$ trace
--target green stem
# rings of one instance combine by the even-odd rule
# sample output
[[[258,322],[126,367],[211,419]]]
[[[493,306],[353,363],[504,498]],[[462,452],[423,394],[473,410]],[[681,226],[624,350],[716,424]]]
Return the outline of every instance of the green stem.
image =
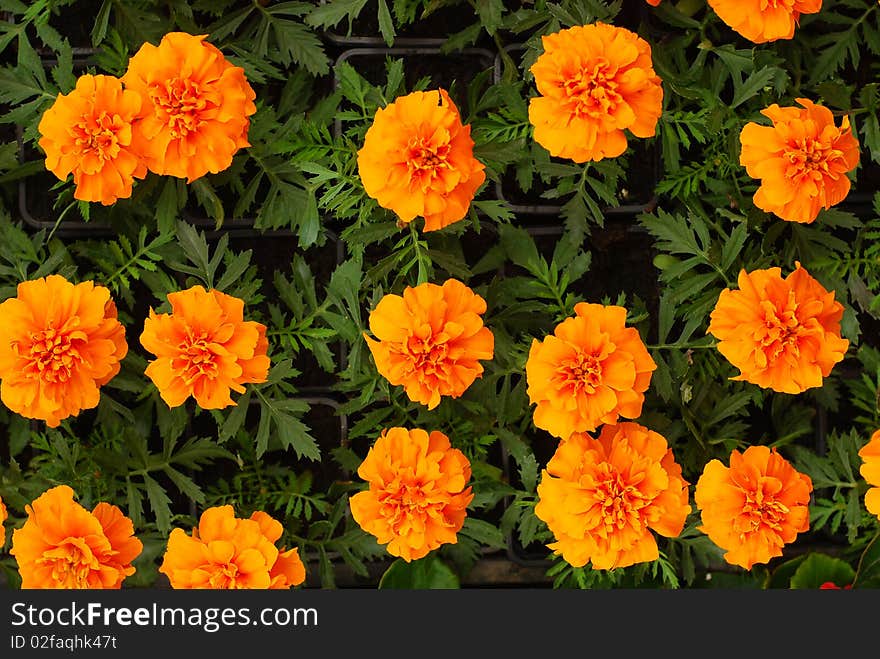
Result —
[[[413,221],[409,223],[410,234],[412,241],[413,249],[417,263],[417,284],[420,285],[427,282],[428,278],[427,268],[425,267],[423,254],[421,248],[418,231]]]
[[[683,343],[659,344],[647,345],[647,349],[687,349],[691,350],[704,349],[713,349],[717,347],[718,343],[716,341],[709,344],[693,344]]]
[[[47,245],[52,238],[55,232],[58,228],[61,222],[70,210],[79,203],[75,200],[68,205],[57,218],[50,232],[46,238]]]

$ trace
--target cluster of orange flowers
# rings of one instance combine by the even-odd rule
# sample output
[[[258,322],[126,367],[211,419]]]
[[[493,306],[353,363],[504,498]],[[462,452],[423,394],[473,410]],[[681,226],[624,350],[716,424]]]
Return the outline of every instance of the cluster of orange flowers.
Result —
[[[131,59],[127,70],[121,78],[105,75],[81,75],[71,93],[59,95],[52,106],[44,113],[38,127],[41,136],[39,143],[46,155],[46,167],[62,180],[73,174],[75,199],[107,205],[132,195],[134,179],[143,179],[148,171],[186,179],[191,182],[209,173],[217,173],[229,167],[237,150],[248,145],[249,116],[256,112],[255,93],[246,79],[242,68],[233,66],[218,49],[202,37],[174,31],[165,35],[157,47],[146,42]]]
[[[657,547],[650,529],[668,537],[680,534],[689,510],[687,485],[664,437],[636,423],[619,423],[619,419],[640,417],[645,394],[656,366],[635,328],[626,327],[626,308],[582,303],[575,306],[575,315],[562,321],[550,336],[533,341],[526,366],[529,399],[534,405],[533,422],[561,440],[542,475],[535,514],[547,524],[557,541],[549,545],[573,565],[607,569],[657,559]],[[718,339],[717,349],[742,372],[734,378],[793,395],[817,386],[843,358],[850,343],[839,335],[843,306],[799,265],[785,280],[778,267],[739,274],[739,290],[723,290],[712,313],[708,332]],[[754,445],[741,454],[733,450],[728,468],[715,459],[706,466],[695,487],[695,502],[701,514],[701,530],[726,551],[725,560],[748,569],[782,554],[781,547],[809,528],[808,501],[813,486],[809,477],[794,470],[774,449]],[[864,449],[865,477],[879,483],[880,439]],[[880,514],[879,495],[872,493],[865,500]],[[587,434],[605,424],[596,439]]]
[[[557,541],[549,545],[575,567],[591,562],[594,568],[621,567],[657,558],[657,545],[649,529],[670,537],[681,532],[689,510],[687,486],[663,437],[637,424],[618,422],[639,417],[655,364],[635,329],[627,327],[625,308],[580,303],[573,317],[564,320],[543,341],[533,340],[526,367],[529,400],[535,404],[533,423],[561,440],[542,475],[535,514],[546,522]],[[531,68],[540,95],[530,101],[529,112],[536,140],[555,156],[582,162],[621,155],[626,149],[626,130],[636,137],[653,136],[663,100],[661,81],[652,69],[650,45],[623,28],[598,23],[566,29],[543,37],[544,51]],[[843,358],[850,343],[839,335],[843,306],[800,266],[784,280],[779,268],[740,273],[738,290],[723,290],[712,314],[708,332],[718,339],[717,348],[741,372],[736,378],[781,392],[798,393],[818,385]],[[846,197],[850,188],[849,174],[859,163],[859,147],[846,116],[838,127],[829,109],[799,98],[800,108],[766,108],[772,127],[749,123],[741,131],[741,165],[762,183],[754,197],[755,205],[788,221],[807,223]],[[727,468],[716,460],[706,466],[695,487],[695,500],[702,517],[701,530],[726,551],[727,561],[748,568],[757,562],[767,562],[809,525],[807,504],[813,484],[773,450],[757,445],[740,454],[734,450]],[[792,37],[799,15],[818,12],[822,2],[733,2],[714,0],[709,3],[726,24],[756,43]],[[604,425],[597,439],[586,435]]]
[[[101,501],[91,512],[75,501],[73,490],[64,484],[47,490],[25,508],[26,522],[12,533],[11,555],[16,559],[24,589],[119,589],[125,579],[137,572],[133,563],[143,551],[143,543],[135,536],[132,521],[117,507]],[[305,582],[305,568],[297,549],[278,549],[274,544],[282,535],[282,524],[265,513],[256,510],[248,520],[235,518],[231,505],[205,509],[196,528],[189,537],[182,529],[174,529],[170,535],[159,571],[166,575],[173,589],[287,589]],[[7,514],[0,500],[0,529]]]
[[[16,296],[0,303],[0,398],[9,409],[25,417],[45,421],[49,427],[57,427],[62,420],[98,406],[101,388],[117,374],[128,351],[124,328],[117,318],[117,311],[109,290],[90,281],[74,284],[58,274],[18,284]],[[157,314],[151,309],[140,338],[142,346],[156,356],[145,370],[170,408],[179,406],[192,396],[203,409],[218,409],[235,404],[229,391],[244,392],[243,384],[265,382],[270,364],[264,324],[243,320],[243,301],[218,291],[195,287],[167,295],[172,309],[171,314]]]
[[[530,98],[528,111],[535,141],[553,156],[580,163],[621,156],[627,149],[627,132],[637,138],[653,137],[662,110],[663,94],[662,81],[653,68],[650,43],[628,29],[598,22],[566,29],[542,37],[543,52],[530,68],[539,95]],[[485,179],[484,167],[474,156],[469,126],[463,125],[458,111],[445,89],[434,92],[413,92],[378,110],[358,155],[358,170],[365,192],[385,208],[394,211],[403,225],[423,216],[425,231],[435,231],[464,218],[478,189]],[[856,168],[859,158],[858,142],[845,115],[837,126],[830,110],[799,97],[800,108],[772,105],[762,112],[774,125],[766,127],[750,121],[741,131],[741,162],[748,174],[762,182],[753,199],[756,206],[787,221],[812,223],[820,211],[842,202],[851,188],[847,174]],[[728,25],[755,43],[792,38],[799,15],[819,12],[822,0],[790,0],[768,3],[757,0],[713,0],[710,4]]]
[[[368,484],[368,489],[350,498],[350,509],[355,520],[393,555],[408,561],[417,559],[443,544],[457,542],[457,534],[463,525],[472,495],[467,485],[471,474],[469,461],[461,451],[452,447],[449,438],[441,432],[397,427],[382,431],[357,472]],[[386,294],[369,315],[369,328],[375,338],[364,335],[379,373],[395,386],[402,386],[409,399],[434,410],[443,397],[459,398],[484,371],[479,360],[493,359],[494,335],[483,323],[481,316],[487,309],[485,300],[460,281],[450,278],[440,286],[429,282],[405,289],[402,295]]]
[[[630,420],[639,418],[656,364],[622,306],[581,303],[547,337],[533,340],[524,369],[534,424],[560,440],[541,477],[535,513],[556,537],[549,546],[573,565],[609,569],[657,559],[656,534],[677,537],[691,511],[688,485],[664,436]],[[193,180],[228,167],[235,152],[245,146],[255,95],[243,73],[202,37],[171,32],[156,46],[144,44],[122,78],[85,75],[45,113],[39,127],[47,167],[62,179],[73,173],[77,199],[108,204],[132,194],[133,180],[151,172]],[[544,51],[530,68],[538,93],[528,104],[535,140],[553,156],[581,163],[621,156],[629,137],[650,138],[662,113],[663,89],[647,41],[627,29],[596,22],[543,36]],[[55,275],[19,285],[17,297],[0,304],[0,396],[9,409],[52,426],[98,404],[100,388],[117,374],[128,348],[109,290],[90,282],[75,285]],[[377,111],[356,160],[364,191],[406,224],[422,216],[425,231],[439,230],[463,219],[486,176],[467,126],[447,91],[408,93]],[[722,290],[708,326],[720,352],[741,372],[735,379],[794,395],[820,385],[850,346],[839,334],[843,306],[800,266],[783,280],[780,267],[739,273],[738,290]],[[349,499],[352,517],[393,555],[410,562],[457,538],[472,499],[470,462],[443,432],[395,427],[382,430],[357,472],[369,487]],[[451,279],[440,284],[426,283],[384,296],[370,314],[366,340],[378,372],[415,402],[434,410],[444,397],[459,398],[480,376],[494,352],[494,334],[482,322],[487,302],[461,281]],[[139,341],[155,358],[145,370],[169,407],[191,398],[208,410],[234,405],[231,394],[268,378],[266,326],[244,319],[244,301],[197,286],[168,295],[171,313],[150,312]],[[809,222],[847,196],[860,151],[846,116],[838,127],[828,109],[798,98],[799,108],[773,105],[762,112],[774,125],[746,124],[741,133],[741,165],[760,183],[754,205],[789,222]],[[725,560],[746,569],[782,554],[782,547],[808,528],[811,481],[770,447],[753,446],[706,464],[693,493],[703,531],[725,552]],[[119,587],[141,550],[130,521],[116,507],[101,503],[90,512],[73,501],[73,491],[63,485],[45,493],[27,508],[28,521],[13,533],[13,549],[26,587]],[[282,525],[263,512],[239,520],[230,505],[206,510],[191,535],[173,530],[160,569],[175,588],[290,588],[306,578],[296,549],[276,548]],[[709,0],[709,4],[727,25],[755,43],[791,38],[800,15],[819,12],[822,0]],[[880,430],[862,451],[862,474],[871,485],[865,506],[880,518]],[[0,500],[0,525],[7,514]]]

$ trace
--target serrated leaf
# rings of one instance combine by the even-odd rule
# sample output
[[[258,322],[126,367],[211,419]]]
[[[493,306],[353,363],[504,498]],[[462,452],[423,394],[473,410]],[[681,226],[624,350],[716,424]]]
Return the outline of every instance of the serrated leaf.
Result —
[[[486,549],[502,549],[506,547],[506,541],[500,530],[495,526],[485,521],[471,517],[467,517],[460,531],[462,535],[472,538]]]
[[[165,491],[150,475],[143,475],[144,484],[150,504],[150,506],[154,513],[158,530],[166,535],[170,530],[171,525],[170,520],[171,519],[170,500]]]
[[[396,33],[389,9],[386,0],[378,0],[378,20],[379,28],[385,42],[389,47],[393,45]]]

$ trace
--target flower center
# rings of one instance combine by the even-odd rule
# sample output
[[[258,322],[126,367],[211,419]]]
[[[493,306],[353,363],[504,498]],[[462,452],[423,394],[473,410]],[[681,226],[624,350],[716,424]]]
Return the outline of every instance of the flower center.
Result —
[[[448,143],[438,145],[422,137],[414,137],[407,143],[407,163],[411,177],[427,177],[432,180],[437,174],[437,169],[450,168],[447,159],[451,148]]]
[[[777,531],[781,530],[783,522],[790,511],[788,507],[776,500],[774,496],[765,492],[759,487],[756,491],[746,493],[746,500],[742,510],[747,526],[753,532],[763,525]]]
[[[212,589],[235,589],[239,572],[237,565],[234,563],[227,563],[221,566],[218,566],[212,574],[209,580]]]
[[[611,67],[607,61],[601,58],[589,66],[583,67],[564,83],[565,93],[574,102],[575,110],[578,114],[596,117],[609,115],[623,99],[617,90],[619,85],[616,80],[617,70]]]
[[[16,344],[12,347],[27,361],[24,372],[28,377],[41,379],[45,382],[54,383],[66,383],[71,377],[72,373],[79,363],[83,361],[80,350],[87,338],[84,333],[77,331],[66,331],[50,328],[45,330],[29,333],[30,345],[26,350],[22,350],[20,345]]]
[[[121,118],[117,115],[111,115],[103,111],[97,116],[85,117],[71,129],[75,144],[80,154],[95,156],[101,160],[111,160],[117,157],[120,149],[117,133],[122,127]]]
[[[184,378],[186,382],[190,383],[201,377],[217,378],[218,366],[216,362],[217,355],[211,348],[209,338],[206,332],[202,332],[197,335],[188,334],[178,346],[178,354],[173,358],[172,366]]]
[[[379,497],[382,503],[383,515],[387,520],[390,526],[400,533],[413,528],[419,529],[424,527],[426,518],[431,514],[429,510],[431,504],[421,484],[412,472],[406,477],[401,477],[392,482]]]
[[[762,329],[763,336],[757,337],[767,358],[775,358],[787,350],[792,349],[797,353],[798,347],[798,340],[802,332],[802,328],[796,314],[797,303],[791,300],[785,309],[780,310],[771,302],[766,300],[761,302],[764,312],[764,321]]]
[[[443,364],[447,359],[449,349],[448,344],[448,337],[443,331],[434,336],[429,325],[425,324],[413,334],[409,336],[405,345],[414,368],[425,374],[435,374],[443,370]]]
[[[88,579],[93,569],[97,569],[99,566],[92,552],[85,546],[68,542],[53,549],[45,551],[37,561],[37,563],[51,567],[53,581],[61,587],[67,589],[81,589],[89,587]]]
[[[604,478],[597,483],[594,496],[596,501],[600,508],[600,513],[605,531],[610,534],[629,526],[639,527],[640,523],[638,511],[647,504],[644,496],[633,484],[627,484],[619,473],[609,468]]]
[[[600,360],[597,356],[580,352],[574,360],[570,360],[562,363],[563,379],[567,381],[569,385],[573,385],[577,389],[583,389],[587,393],[593,393],[602,382],[602,364]]]
[[[202,116],[205,111],[217,107],[204,94],[197,83],[188,78],[173,78],[162,83],[157,83],[150,89],[150,95],[156,107],[159,111],[159,115],[165,122],[173,138],[184,138],[191,132],[197,131],[204,121]]]
[[[812,137],[804,137],[792,142],[784,153],[789,162],[787,174],[791,178],[801,175],[811,176],[815,174],[831,174],[830,163],[843,157],[843,152],[832,147],[832,145]]]
[[[425,495],[420,486],[404,484],[399,494],[400,503],[402,507],[407,508],[410,512],[414,509],[422,509],[425,505]]]

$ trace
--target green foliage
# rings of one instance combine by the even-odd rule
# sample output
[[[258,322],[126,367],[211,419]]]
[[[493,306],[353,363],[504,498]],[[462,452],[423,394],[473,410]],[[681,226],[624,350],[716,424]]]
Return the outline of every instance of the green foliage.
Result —
[[[484,557],[510,557],[538,564],[545,584],[560,588],[817,588],[826,581],[858,588],[880,585],[878,521],[865,510],[859,451],[880,424],[880,195],[875,191],[880,153],[880,8],[864,0],[826,0],[819,15],[802,15],[794,38],[754,45],[736,36],[705,3],[604,0],[334,0],[281,2],[226,0],[105,0],[88,4],[90,20],[82,25],[82,0],[0,0],[0,300],[11,298],[22,281],[53,274],[110,288],[129,346],[119,374],[101,388],[100,405],[54,428],[0,409],[0,495],[11,509],[7,531],[23,524],[25,505],[52,485],[68,483],[85,506],[108,500],[125,509],[145,547],[130,585],[149,588],[162,580],[156,571],[170,528],[191,528],[207,506],[232,504],[242,518],[263,509],[284,524],[283,545],[300,547],[311,584],[331,588],[353,583],[388,588],[459,588]],[[536,427],[525,372],[529,351],[583,302],[623,305],[656,364],[638,422],[665,436],[692,494],[706,464],[754,444],[773,446],[813,480],[809,529],[773,565],[735,569],[703,531],[695,508],[677,537],[658,537],[658,560],[610,571],[571,566],[548,548],[554,534],[535,513],[540,483],[559,440]],[[174,29],[205,35],[244,71],[257,96],[246,139],[228,169],[190,181],[151,174],[135,182],[132,197],[108,206],[75,200],[72,176],[61,182],[47,169],[38,126],[43,112],[85,72],[121,76],[137,49]],[[654,137],[628,137],[624,155],[581,164],[553,157],[535,141],[528,104],[538,94],[530,68],[543,51],[543,35],[598,20],[625,26],[648,40],[665,97]],[[840,330],[851,346],[821,386],[795,396],[743,383],[706,330],[720,292],[737,286],[740,272],[777,266],[787,275],[800,263],[845,306]],[[356,158],[377,112],[405,93],[445,85],[471,132],[486,177],[463,221],[426,233],[421,217],[406,225],[364,191]],[[365,486],[357,470],[382,429],[395,426],[443,430],[471,462],[473,499],[456,541],[411,564],[396,560],[352,519],[348,499]],[[383,296],[452,277],[465,282],[487,302],[483,319],[494,335],[494,356],[466,392],[429,410],[379,374],[363,336],[372,334],[369,316]],[[244,318],[265,325],[271,367],[266,383],[248,383],[225,409],[202,410],[193,400],[170,409],[144,371],[152,357],[139,342],[146,316],[170,312],[168,294],[198,284],[244,300]],[[787,223],[755,206],[757,183],[740,162],[740,133],[747,122],[769,123],[761,111],[772,104],[790,105],[807,97],[850,119],[862,153],[849,197],[808,224]],[[12,556],[2,555],[0,572],[13,587],[18,579]],[[434,37],[431,48],[412,50],[410,38]],[[353,50],[366,36],[377,53]]]
[[[435,557],[427,557],[416,561],[406,562],[401,559],[395,560],[382,575],[378,585],[379,589],[405,589],[414,590],[437,589],[458,589],[460,585],[457,575],[446,565]]]

